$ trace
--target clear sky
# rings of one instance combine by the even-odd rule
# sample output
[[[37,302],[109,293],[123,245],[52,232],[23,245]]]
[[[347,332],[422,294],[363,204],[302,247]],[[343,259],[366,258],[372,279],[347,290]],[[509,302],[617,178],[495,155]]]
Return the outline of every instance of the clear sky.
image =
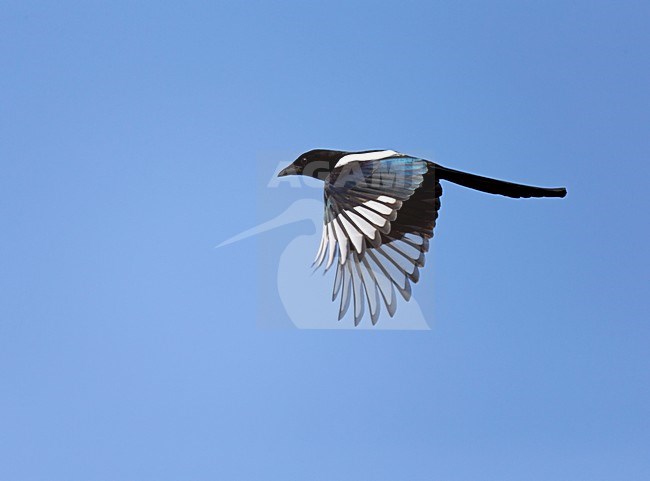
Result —
[[[646,1],[468,2],[40,2],[2,1],[0,16],[0,479],[9,481],[176,480],[545,480],[650,480],[650,274],[648,192],[650,145],[650,8]],[[271,255],[300,235],[315,232],[308,222],[295,223],[221,249],[214,245],[281,212],[306,192],[285,187],[264,188],[277,166],[316,146],[352,150],[390,148],[429,158],[451,167],[520,182],[569,188],[565,200],[511,200],[446,185],[432,253],[415,292],[433,327],[429,331],[310,330],[261,325],[262,297],[275,298],[277,286],[260,283],[259,249]]]

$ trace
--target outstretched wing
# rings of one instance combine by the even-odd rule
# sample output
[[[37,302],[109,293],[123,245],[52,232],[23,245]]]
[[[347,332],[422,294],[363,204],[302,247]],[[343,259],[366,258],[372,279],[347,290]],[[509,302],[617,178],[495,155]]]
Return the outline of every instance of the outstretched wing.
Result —
[[[395,290],[408,302],[411,295],[411,283],[419,280],[419,268],[424,266],[424,260],[440,206],[441,186],[434,177],[434,166],[425,160],[394,153],[389,158],[347,163],[333,170],[325,183],[325,211],[323,232],[320,247],[314,262],[317,268],[326,261],[326,271],[336,262],[336,273],[332,297],[333,301],[340,295],[339,320],[344,316],[350,305],[354,304],[354,320],[356,326],[362,318],[367,304],[372,323],[377,323],[382,302],[391,316],[395,314],[397,299]]]

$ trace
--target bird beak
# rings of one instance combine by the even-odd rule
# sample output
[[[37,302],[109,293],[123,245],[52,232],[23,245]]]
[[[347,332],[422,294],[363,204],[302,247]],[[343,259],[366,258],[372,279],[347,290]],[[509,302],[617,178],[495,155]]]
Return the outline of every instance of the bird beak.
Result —
[[[295,175],[298,173],[296,167],[292,164],[282,170],[278,173],[278,177],[281,177],[291,175]]]

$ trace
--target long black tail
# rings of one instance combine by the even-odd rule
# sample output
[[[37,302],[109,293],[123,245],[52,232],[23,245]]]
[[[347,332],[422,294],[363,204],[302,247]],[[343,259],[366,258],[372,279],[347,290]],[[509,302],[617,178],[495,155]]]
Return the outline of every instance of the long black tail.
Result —
[[[447,168],[434,163],[436,178],[446,180],[470,188],[492,194],[496,194],[516,198],[545,197],[565,197],[567,192],[565,188],[545,188],[518,184],[480,176]]]

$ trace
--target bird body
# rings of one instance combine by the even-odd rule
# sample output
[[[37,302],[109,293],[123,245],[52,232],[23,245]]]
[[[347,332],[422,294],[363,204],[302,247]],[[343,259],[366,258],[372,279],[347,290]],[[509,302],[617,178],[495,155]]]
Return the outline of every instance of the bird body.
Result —
[[[450,169],[422,158],[403,154],[392,150],[376,150],[352,152],[318,149],[304,153],[277,175],[306,175],[323,181],[325,210],[322,237],[314,262],[316,268],[324,264],[326,271],[336,264],[336,273],[332,297],[334,301],[340,294],[339,320],[353,304],[355,326],[362,320],[367,304],[372,324],[377,322],[383,304],[391,317],[396,313],[397,293],[407,302],[411,296],[411,284],[419,281],[419,268],[423,267],[438,214],[442,192],[441,179],[483,192],[516,198],[541,197],[565,197],[565,188],[544,188],[517,184]]]

